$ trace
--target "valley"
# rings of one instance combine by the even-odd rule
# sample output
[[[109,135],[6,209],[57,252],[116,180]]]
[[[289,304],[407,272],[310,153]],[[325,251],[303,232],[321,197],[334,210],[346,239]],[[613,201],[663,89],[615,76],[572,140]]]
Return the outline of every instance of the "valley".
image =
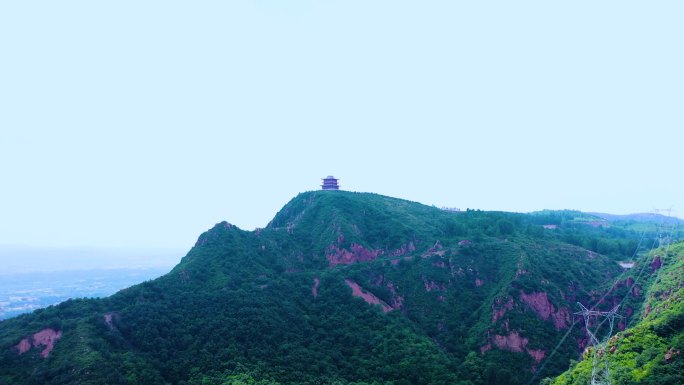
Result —
[[[168,272],[171,268],[150,267],[148,268],[134,268],[71,270],[62,270],[46,272],[34,272],[8,273],[0,274],[0,320],[49,306],[58,304],[72,298],[96,298],[109,296],[124,288],[149,280],[156,278]]]

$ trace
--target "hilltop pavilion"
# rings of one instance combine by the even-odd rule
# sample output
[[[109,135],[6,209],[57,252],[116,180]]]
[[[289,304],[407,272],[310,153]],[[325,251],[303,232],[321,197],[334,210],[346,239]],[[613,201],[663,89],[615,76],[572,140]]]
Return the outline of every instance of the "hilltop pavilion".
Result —
[[[323,180],[323,184],[321,186],[323,191],[324,190],[339,190],[338,179],[334,178],[334,176],[328,176],[325,178],[321,180]]]

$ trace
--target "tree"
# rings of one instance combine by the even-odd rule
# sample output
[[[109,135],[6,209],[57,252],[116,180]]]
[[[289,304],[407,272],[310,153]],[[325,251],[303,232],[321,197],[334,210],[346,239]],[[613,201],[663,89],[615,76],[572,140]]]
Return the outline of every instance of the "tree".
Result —
[[[500,235],[509,235],[514,233],[515,227],[513,223],[509,221],[504,219],[501,219],[497,221],[497,224]]]

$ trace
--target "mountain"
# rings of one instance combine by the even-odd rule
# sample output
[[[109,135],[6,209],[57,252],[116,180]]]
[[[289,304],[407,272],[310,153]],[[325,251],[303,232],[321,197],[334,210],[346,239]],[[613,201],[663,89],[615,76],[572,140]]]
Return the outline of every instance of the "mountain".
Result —
[[[656,213],[642,213],[622,215],[599,213],[589,213],[603,221],[603,226],[613,227],[662,237],[668,233],[668,242],[674,239],[679,239],[684,237],[684,220],[673,216],[668,216]]]
[[[590,212],[589,214],[612,222],[617,221],[651,222],[658,222],[667,225],[680,225],[684,224],[684,220],[673,216],[668,216],[657,213],[637,213],[620,215],[594,212]]]
[[[123,290],[108,298],[75,300],[0,322],[0,384],[387,384],[522,384],[563,372],[586,346],[586,336],[575,325],[576,302],[609,305],[633,290],[616,261],[631,259],[642,244],[638,233],[628,230],[580,225],[568,220],[555,223],[556,213],[523,214],[475,211],[453,212],[376,194],[335,191],[314,191],[300,194],[285,205],[265,228],[247,232],[223,221],[201,235],[194,246],[170,274]],[[643,304],[642,292],[626,301],[624,310],[634,312]]]
[[[684,306],[684,242],[660,248],[652,253],[650,258],[641,262],[642,266],[636,266],[635,271],[644,270],[653,272],[645,277],[646,297],[637,317],[632,318],[633,326],[613,336],[608,342],[604,354],[611,372],[611,380],[614,385],[642,384],[659,385],[684,384]],[[553,380],[546,380],[545,383],[556,385],[577,385],[590,383],[594,348],[586,350],[583,361],[574,364],[572,368]]]

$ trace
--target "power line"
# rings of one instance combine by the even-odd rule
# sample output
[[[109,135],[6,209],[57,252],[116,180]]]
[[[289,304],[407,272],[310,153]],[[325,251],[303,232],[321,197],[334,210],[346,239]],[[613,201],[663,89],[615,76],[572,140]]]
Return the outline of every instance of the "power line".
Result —
[[[605,351],[606,346],[612,334],[615,317],[624,318],[616,314],[617,310],[625,301],[636,286],[643,274],[647,265],[649,265],[648,260],[643,261],[638,275],[621,300],[611,311],[607,312],[596,311],[594,310],[606,296],[606,294],[589,310],[580,303],[581,311],[574,314],[580,314],[584,317],[586,333],[590,336],[591,342],[594,347],[592,362],[592,372],[591,385],[611,385],[608,355]],[[656,247],[656,242],[661,246],[663,229],[666,221],[664,219],[659,226],[656,236],[647,255],[650,255]],[[597,337],[599,331],[605,322],[609,324],[608,328],[609,330],[604,339],[600,340]],[[603,319],[592,333],[590,326],[590,319],[593,317],[602,317]],[[666,246],[665,255],[669,252],[669,241]]]
[[[608,321],[610,331],[606,336],[601,355],[606,358],[603,361],[603,369],[597,360],[598,354],[598,348],[595,348],[593,360],[592,379],[591,385],[597,385],[610,384],[609,369],[607,357],[605,353],[605,345],[610,338],[612,334],[614,318],[624,318],[616,314],[617,310],[624,302],[638,282],[645,270],[645,266],[650,264],[646,261],[643,261],[640,271],[633,283],[617,306],[608,312],[598,312],[594,310],[614,289],[628,271],[624,271],[616,278],[614,283],[592,307],[588,309],[581,304],[579,304],[582,310],[574,314],[579,314],[583,315],[585,322],[585,328],[587,332],[591,337],[593,342],[598,340],[596,336],[599,330],[606,321]],[[552,351],[526,385],[531,385],[536,379],[550,360],[555,354],[578,322],[574,320],[571,326]],[[651,254],[655,248],[656,242],[662,243],[662,231],[664,226],[665,218],[658,227],[656,236],[647,255]],[[590,330],[588,320],[589,316],[598,316],[603,313],[603,319],[599,324],[594,332]],[[640,249],[646,233],[646,229],[643,229],[638,243],[632,256],[633,260],[636,256]],[[665,255],[669,252],[671,241],[666,244]],[[674,224],[670,230],[670,241],[674,228]],[[667,218],[670,218],[671,210],[669,208]],[[597,345],[601,344],[600,340]]]
[[[617,317],[623,318],[617,312],[619,305],[607,312],[591,310],[588,309],[580,303],[577,304],[581,307],[581,311],[574,314],[582,315],[585,325],[585,329],[590,338],[591,343],[594,347],[594,351],[592,363],[592,370],[591,385],[611,385],[609,364],[607,355],[605,353],[605,349],[609,339],[612,335],[614,324],[614,319]],[[591,326],[591,318],[601,317],[608,321],[609,325],[609,329],[604,338],[599,339],[598,333],[599,329],[592,333]]]
[[[550,354],[546,358],[542,364],[526,385],[531,385],[539,375],[564,342],[572,331],[578,322],[579,321],[573,320],[573,322],[570,326],[565,334],[556,345]],[[590,310],[594,310],[613,290],[619,283],[624,275],[627,274],[628,270],[624,270],[615,280],[611,286]],[[631,259],[634,260],[639,250],[647,232],[645,228],[644,228],[641,233],[639,240],[632,255]]]

